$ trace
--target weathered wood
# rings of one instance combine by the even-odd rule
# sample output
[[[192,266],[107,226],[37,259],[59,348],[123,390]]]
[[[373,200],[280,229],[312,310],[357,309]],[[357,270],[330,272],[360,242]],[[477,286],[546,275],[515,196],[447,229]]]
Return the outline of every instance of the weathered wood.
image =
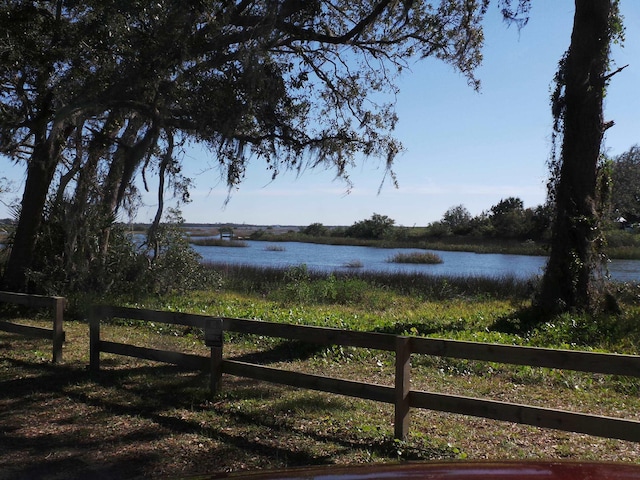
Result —
[[[53,355],[53,363],[62,362],[63,346],[65,339],[65,334],[63,330],[63,320],[65,304],[66,302],[64,298],[58,297],[54,297],[53,314],[54,314],[52,331]]]
[[[216,394],[221,390],[222,376],[223,346],[223,338],[224,340],[222,319],[218,318],[210,318],[206,320],[205,329],[205,344],[210,347],[210,390],[212,394]]]
[[[393,404],[395,397],[395,389],[392,387],[321,376],[297,372],[288,371],[237,361],[223,360],[222,365],[223,373],[302,388],[320,391]]]
[[[423,338],[412,338],[413,353],[473,360],[488,361],[492,362],[571,370],[595,373],[636,376],[640,378],[640,356],[601,353],[505,345],[441,339]]]
[[[349,331],[332,328],[299,325],[231,318],[223,318],[223,328],[227,331],[268,336],[296,340],[325,345],[339,344],[339,345],[391,351],[395,351],[395,335],[377,333]]]
[[[31,307],[43,308],[54,307],[59,300],[64,301],[64,297],[47,296],[10,292],[0,291],[0,301],[10,303],[25,305]]]
[[[204,372],[208,372],[210,368],[210,358],[203,356],[172,351],[154,349],[107,341],[99,341],[99,348],[101,352],[110,353],[172,364],[188,369],[199,370]]]
[[[211,347],[210,362],[210,390],[213,395],[220,392],[222,388],[222,375],[223,371],[222,367],[223,359],[223,347],[222,346],[218,347]]]
[[[65,339],[65,334],[63,330],[63,321],[64,309],[66,301],[64,297],[46,296],[9,292],[0,292],[0,301],[10,303],[24,305],[33,308],[52,308],[53,312],[53,324],[52,329],[45,329],[38,327],[15,324],[8,322],[0,322],[0,330],[6,331],[36,338],[44,338],[52,340],[52,363],[58,363],[62,361],[63,346]]]
[[[398,336],[396,340],[395,379],[395,400],[394,423],[394,434],[396,439],[404,440],[408,433],[410,420],[410,405],[409,401],[410,385],[410,375],[411,339],[408,337]]]
[[[204,335],[205,345],[211,347],[222,347],[223,341],[223,324],[221,318],[210,317],[206,319],[205,324],[205,337]]]
[[[211,388],[213,393],[220,389],[222,373],[393,404],[395,408],[395,438],[404,438],[409,428],[410,408],[424,408],[606,437],[640,442],[640,422],[473,398],[410,390],[410,358],[412,353],[426,354],[476,360],[602,373],[640,376],[640,357],[633,356],[514,346],[379,334],[239,319],[211,317],[115,307],[99,307],[92,310],[91,324],[91,367],[98,366],[100,351],[176,364],[184,367],[211,372]],[[394,387],[371,384],[283,370],[241,362],[223,359],[222,342],[224,330],[298,340],[320,344],[333,344],[396,351],[396,378]],[[211,358],[108,342],[100,341],[99,322],[101,318],[112,316],[201,327],[205,329],[205,341],[211,348]]]
[[[90,344],[90,371],[94,372],[98,372],[100,368],[100,322],[102,317],[100,317],[98,309],[92,308],[90,314],[89,322]]]
[[[518,404],[420,391],[411,391],[409,397],[410,406],[414,407],[486,418],[560,430],[587,434],[597,436],[639,442],[640,438],[640,422],[636,421],[588,414],[577,413]]]
[[[0,329],[7,332],[14,333],[26,336],[51,340],[53,337],[53,333],[51,329],[41,327],[31,326],[15,323],[0,321]]]

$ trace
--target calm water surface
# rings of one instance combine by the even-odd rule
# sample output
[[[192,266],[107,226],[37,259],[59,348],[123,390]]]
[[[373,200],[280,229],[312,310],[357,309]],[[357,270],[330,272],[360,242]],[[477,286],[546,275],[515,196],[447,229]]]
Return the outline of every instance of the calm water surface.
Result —
[[[283,242],[273,243],[257,241],[246,241],[247,247],[214,247],[192,246],[206,261],[235,264],[243,264],[268,267],[285,267],[304,264],[310,269],[324,271],[348,271],[417,272],[429,275],[502,277],[509,276],[526,279],[541,274],[546,263],[547,257],[497,254],[480,254],[465,252],[434,251],[444,262],[436,265],[424,265],[391,263],[387,260],[398,253],[425,252],[418,249],[387,249],[371,247],[323,245],[295,242]],[[618,281],[633,282],[640,281],[640,260],[614,260],[610,263],[609,270],[612,278]],[[362,268],[351,269],[346,265],[355,262],[362,264]],[[270,247],[283,248],[283,251],[270,251]]]

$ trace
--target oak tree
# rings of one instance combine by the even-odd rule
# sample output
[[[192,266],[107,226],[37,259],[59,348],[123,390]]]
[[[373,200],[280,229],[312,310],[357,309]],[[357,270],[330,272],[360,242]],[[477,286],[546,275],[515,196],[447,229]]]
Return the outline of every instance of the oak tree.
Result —
[[[602,248],[604,241],[601,224],[603,213],[599,175],[604,132],[614,123],[605,120],[603,114],[603,100],[607,86],[614,72],[610,72],[610,49],[613,42],[621,39],[623,32],[617,0],[575,0],[575,11],[570,46],[560,63],[556,78],[556,87],[552,100],[556,141],[559,147],[552,159],[550,191],[555,208],[550,256],[543,278],[542,288],[536,304],[547,312],[598,309],[606,295],[602,281],[601,269],[605,258]]]
[[[11,0],[0,5],[0,153],[27,171],[21,211],[3,281],[6,288],[26,289],[25,274],[39,262],[36,245],[49,211],[65,218],[64,228],[76,232],[64,241],[65,256],[82,251],[81,244],[90,245],[84,260],[90,265],[108,249],[110,225],[134,193],[134,179],[141,174],[159,176],[157,224],[162,212],[164,189],[172,185],[187,198],[189,181],[180,177],[183,147],[189,143],[203,144],[217,163],[229,189],[242,181],[249,159],[263,160],[275,177],[280,170],[307,166],[333,169],[338,177],[348,180],[350,168],[360,156],[381,157],[389,169],[401,146],[391,135],[397,121],[392,100],[397,76],[417,57],[435,57],[452,65],[477,86],[473,73],[481,58],[482,33],[480,23],[488,2],[472,0],[443,0],[433,3],[410,0],[247,0],[225,1],[132,0],[43,1]],[[82,231],[89,217],[94,218],[100,245],[93,245],[95,236]]]

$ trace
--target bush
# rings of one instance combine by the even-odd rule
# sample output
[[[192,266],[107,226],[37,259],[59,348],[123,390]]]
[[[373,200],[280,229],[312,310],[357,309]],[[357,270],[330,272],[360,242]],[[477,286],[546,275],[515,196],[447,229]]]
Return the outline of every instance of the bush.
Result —
[[[320,237],[327,236],[329,232],[327,227],[326,227],[321,223],[312,223],[303,229],[302,232],[303,234],[316,237]]]
[[[200,256],[191,248],[180,227],[182,223],[181,218],[173,223],[161,224],[155,233],[154,241],[136,242],[122,224],[116,224],[96,210],[89,211],[82,222],[71,223],[65,215],[67,206],[63,205],[47,210],[42,234],[36,246],[36,254],[32,269],[26,273],[30,292],[71,297],[139,294],[163,294],[199,288],[212,288],[219,285],[220,276],[202,266]]]
[[[374,213],[370,219],[363,220],[355,223],[345,231],[345,236],[363,239],[380,239],[387,238],[391,235],[395,221],[387,216]]]
[[[146,256],[151,258],[149,262],[148,283],[149,292],[163,295],[172,292],[181,292],[198,289],[215,285],[219,277],[213,270],[204,268],[201,262],[202,257],[190,247],[189,243],[178,224],[162,224],[156,234],[156,240],[158,248],[153,257],[151,252],[146,252]]]
[[[369,287],[366,281],[360,279],[347,277],[339,278],[332,274],[328,278],[321,280],[316,280],[312,285],[311,293],[314,301],[320,303],[327,303],[348,304],[361,301],[364,297]]]
[[[306,264],[300,264],[302,265],[291,267],[287,270],[284,277],[285,285],[283,291],[284,296],[283,300],[288,301],[305,303],[310,301],[311,286],[310,288],[311,277]]]
[[[427,237],[434,237],[438,238],[451,236],[452,234],[451,228],[447,224],[440,222],[436,221],[429,225],[425,233]]]

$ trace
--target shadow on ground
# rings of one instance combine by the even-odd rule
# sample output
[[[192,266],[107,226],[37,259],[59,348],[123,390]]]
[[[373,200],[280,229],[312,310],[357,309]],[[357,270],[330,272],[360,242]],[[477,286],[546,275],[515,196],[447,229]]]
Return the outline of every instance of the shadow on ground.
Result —
[[[282,397],[283,388],[243,379],[224,378],[225,393],[211,398],[208,375],[185,371],[177,367],[153,364],[130,367],[120,362],[103,362],[106,368],[97,373],[90,373],[84,365],[54,365],[47,363],[33,363],[9,357],[0,358],[0,479],[129,479],[211,472],[335,463],[337,457],[349,451],[365,451],[374,458],[397,459],[397,445],[391,438],[378,434],[345,434],[344,429],[310,431],[299,428],[300,416],[278,415],[296,408],[308,413],[316,409],[331,417],[332,410],[350,407],[340,401],[328,401],[320,395],[297,403]],[[311,351],[282,343],[273,350],[241,357],[246,361],[281,361],[288,351],[288,358],[299,358],[311,355]],[[272,415],[242,408],[246,401],[269,402]],[[441,458],[451,455],[450,449],[425,449],[415,456]],[[10,354],[12,341],[2,341],[2,349]]]

